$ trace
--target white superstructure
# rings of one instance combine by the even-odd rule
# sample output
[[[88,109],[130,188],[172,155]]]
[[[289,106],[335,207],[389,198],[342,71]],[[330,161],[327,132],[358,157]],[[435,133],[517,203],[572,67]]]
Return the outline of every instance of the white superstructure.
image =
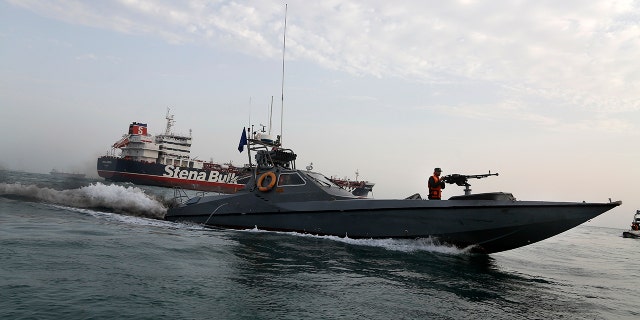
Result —
[[[130,124],[128,133],[121,139],[113,145],[114,149],[120,148],[122,158],[137,161],[159,163],[161,164],[200,169],[203,168],[204,161],[192,159],[190,157],[190,150],[192,142],[191,131],[189,132],[189,136],[185,136],[174,134],[171,130],[174,123],[173,116],[168,111],[166,117],[167,123],[165,133],[154,136],[149,134],[147,130],[147,125],[143,123],[134,122]]]

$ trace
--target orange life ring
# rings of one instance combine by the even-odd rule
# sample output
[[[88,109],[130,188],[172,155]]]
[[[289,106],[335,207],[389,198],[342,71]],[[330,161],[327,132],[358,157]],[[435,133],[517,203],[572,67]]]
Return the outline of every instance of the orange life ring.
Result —
[[[260,176],[257,182],[258,189],[263,192],[269,191],[270,190],[275,186],[276,182],[276,176],[274,172],[268,171],[270,172],[266,172]],[[271,177],[271,180],[267,186],[263,186],[263,183],[266,177],[269,177],[267,176]]]

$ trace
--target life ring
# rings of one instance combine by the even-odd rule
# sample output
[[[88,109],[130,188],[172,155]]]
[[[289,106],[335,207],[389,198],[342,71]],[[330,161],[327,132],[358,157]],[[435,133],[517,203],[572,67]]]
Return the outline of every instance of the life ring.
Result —
[[[276,176],[274,172],[268,171],[270,172],[266,172],[259,177],[257,183],[258,189],[263,192],[269,191],[270,190],[275,186],[276,182]],[[263,186],[263,183],[266,177],[271,177],[271,180],[267,186]]]

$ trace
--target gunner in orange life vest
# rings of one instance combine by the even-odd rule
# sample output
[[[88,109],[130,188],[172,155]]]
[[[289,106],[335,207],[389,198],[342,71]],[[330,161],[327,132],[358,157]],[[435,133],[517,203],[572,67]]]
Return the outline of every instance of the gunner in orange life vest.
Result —
[[[442,171],[440,168],[435,168],[434,171],[433,176],[430,177],[428,181],[428,186],[429,192],[428,199],[433,200],[441,200],[442,191],[445,187],[445,182],[440,180],[440,176]]]

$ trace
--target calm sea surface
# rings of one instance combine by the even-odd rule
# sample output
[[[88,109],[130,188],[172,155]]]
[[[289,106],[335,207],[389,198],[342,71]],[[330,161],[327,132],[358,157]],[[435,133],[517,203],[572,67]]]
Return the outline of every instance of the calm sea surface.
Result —
[[[163,201],[173,195],[170,189],[99,183],[93,179],[65,180],[41,174],[0,171],[0,319],[465,319],[640,319],[640,240],[621,238],[622,229],[581,226],[545,241],[512,251],[489,255],[474,255],[452,248],[434,245],[426,241],[358,240],[250,230],[242,231],[210,230],[194,225],[170,223],[159,219],[164,212]]]

